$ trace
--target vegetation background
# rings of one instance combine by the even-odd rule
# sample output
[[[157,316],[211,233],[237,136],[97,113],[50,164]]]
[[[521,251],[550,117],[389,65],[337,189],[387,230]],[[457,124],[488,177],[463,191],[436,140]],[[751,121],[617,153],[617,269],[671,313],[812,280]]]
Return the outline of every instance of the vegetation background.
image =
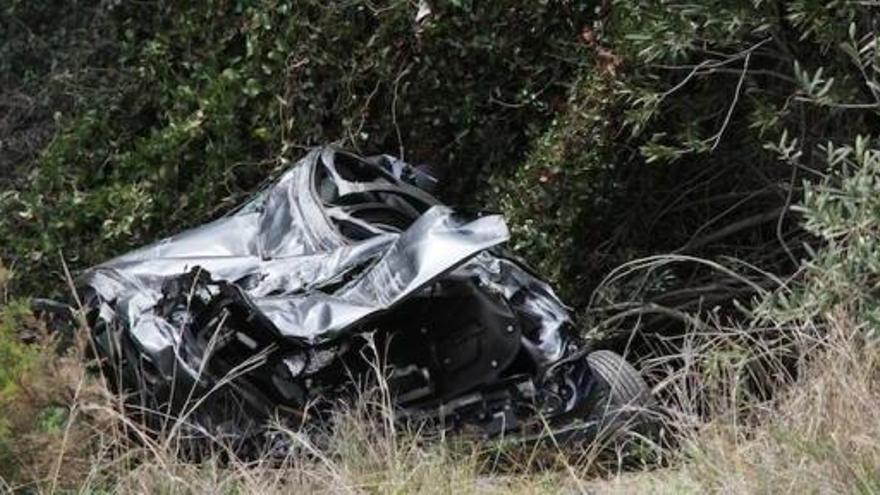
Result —
[[[282,491],[296,485],[324,491],[422,491],[595,490],[880,492],[880,437],[877,342],[880,318],[880,151],[871,139],[880,125],[880,4],[873,0],[601,0],[439,0],[247,1],[5,0],[0,7],[0,261],[0,449],[0,489],[105,491],[162,490],[168,493]],[[511,248],[553,282],[578,315],[580,329],[601,347],[615,348],[639,364],[658,396],[669,442],[647,442],[637,462],[609,462],[594,445],[579,453],[555,452],[549,465],[486,448],[425,444],[407,435],[377,427],[350,411],[351,426],[330,449],[286,467],[178,463],[166,443],[135,446],[113,430],[125,418],[74,350],[56,353],[58,337],[30,315],[28,298],[68,295],[66,265],[74,272],[138,245],[221,215],[297,159],[310,146],[330,141],[366,154],[388,153],[433,166],[444,177],[443,200],[504,212],[514,233]]]

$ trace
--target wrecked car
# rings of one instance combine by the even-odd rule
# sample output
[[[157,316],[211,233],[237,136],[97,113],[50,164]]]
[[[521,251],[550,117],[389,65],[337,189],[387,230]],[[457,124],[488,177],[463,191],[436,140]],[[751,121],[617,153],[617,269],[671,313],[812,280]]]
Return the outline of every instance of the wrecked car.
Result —
[[[510,234],[501,215],[464,212],[442,204],[429,192],[436,180],[426,172],[387,155],[366,158],[332,147],[315,148],[242,206],[219,219],[133,251],[87,270],[77,281],[96,352],[111,383],[126,395],[130,409],[154,424],[168,417],[184,417],[191,435],[245,442],[261,438],[271,417],[299,425],[322,420],[333,405],[353,393],[374,362],[381,363],[398,418],[430,421],[447,428],[468,428],[488,437],[543,434],[546,425],[559,434],[581,435],[607,424],[608,412],[643,406],[649,394],[639,374],[616,353],[591,350],[573,331],[569,311],[547,284],[502,249]]]

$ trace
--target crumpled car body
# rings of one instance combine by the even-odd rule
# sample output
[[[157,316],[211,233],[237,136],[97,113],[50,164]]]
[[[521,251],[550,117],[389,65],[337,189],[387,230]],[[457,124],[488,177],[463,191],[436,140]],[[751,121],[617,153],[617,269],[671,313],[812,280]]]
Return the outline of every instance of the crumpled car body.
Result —
[[[562,418],[583,407],[590,390],[589,370],[582,364],[582,349],[571,331],[568,310],[548,285],[501,248],[510,235],[501,215],[468,213],[443,205],[426,190],[433,178],[390,155],[366,158],[332,147],[315,148],[240,208],[219,219],[133,251],[87,270],[78,280],[96,350],[112,383],[128,393],[131,406],[153,421],[184,414],[194,435],[240,439],[260,436],[267,418],[281,416],[304,422],[321,415],[321,406],[349,394],[358,376],[368,372],[370,358],[387,365],[387,379],[401,417],[434,418],[448,425],[475,424],[490,436],[521,427],[524,420],[539,415]]]

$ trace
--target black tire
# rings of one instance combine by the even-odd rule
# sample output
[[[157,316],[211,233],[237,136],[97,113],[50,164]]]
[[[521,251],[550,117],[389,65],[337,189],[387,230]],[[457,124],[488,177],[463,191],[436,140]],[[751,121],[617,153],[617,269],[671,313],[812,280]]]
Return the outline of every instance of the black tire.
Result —
[[[619,453],[626,451],[628,445],[642,436],[650,436],[654,425],[651,411],[654,401],[649,388],[639,372],[621,356],[612,351],[599,350],[577,358],[579,363],[586,363],[589,374],[584,384],[589,383],[584,395],[579,398],[575,407],[563,415],[552,417],[550,428],[539,432],[518,437],[517,442],[533,442],[537,444],[547,442],[555,448],[561,445],[590,445],[604,450],[612,446]]]
[[[596,390],[593,396],[593,407],[588,418],[600,424],[600,430],[610,433],[623,428],[629,429],[635,427],[645,419],[647,410],[653,402],[649,388],[639,372],[619,354],[606,350],[600,350],[589,354],[586,359],[588,364],[596,379]]]

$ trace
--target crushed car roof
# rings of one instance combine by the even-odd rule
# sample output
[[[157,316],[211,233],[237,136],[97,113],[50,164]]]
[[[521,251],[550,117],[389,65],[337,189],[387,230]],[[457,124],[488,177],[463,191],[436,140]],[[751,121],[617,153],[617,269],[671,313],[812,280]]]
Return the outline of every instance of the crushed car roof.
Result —
[[[427,173],[390,156],[363,157],[332,147],[315,148],[237,210],[221,218],[135,250],[87,270],[77,279],[96,349],[108,375],[143,415],[152,410],[162,417],[185,414],[192,429],[207,436],[241,439],[260,431],[259,422],[281,409],[301,418],[309,401],[332,398],[351,381],[367,337],[379,333],[391,368],[396,404],[407,408],[407,414],[436,410],[444,424],[458,419],[480,422],[489,435],[509,429],[536,413],[561,418],[577,415],[593,392],[592,375],[570,327],[569,311],[547,284],[502,249],[510,234],[501,215],[465,212],[442,204],[426,190],[433,180]],[[184,400],[200,397],[198,412],[188,411]]]

